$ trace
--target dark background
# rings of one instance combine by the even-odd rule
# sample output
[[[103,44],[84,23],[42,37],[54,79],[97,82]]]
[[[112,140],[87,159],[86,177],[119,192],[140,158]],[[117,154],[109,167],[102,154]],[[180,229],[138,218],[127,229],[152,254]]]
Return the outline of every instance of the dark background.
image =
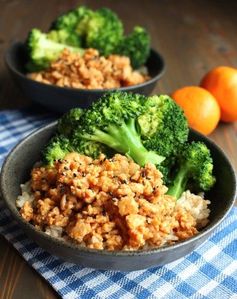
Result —
[[[78,5],[84,4],[92,8],[98,8],[103,6],[111,8],[116,11],[123,21],[127,32],[135,25],[141,25],[146,27],[152,36],[152,46],[162,54],[166,63],[166,73],[155,89],[154,93],[169,93],[180,87],[188,85],[198,85],[203,75],[213,67],[221,65],[237,67],[237,1],[192,0],[167,0],[121,1],[112,0],[102,1],[95,0],[85,1],[61,0],[0,0],[0,54],[1,58],[0,63],[0,109],[7,109],[20,108],[30,104],[29,100],[24,97],[14,84],[7,71],[4,64],[4,53],[12,41],[25,39],[29,30],[33,27],[37,27],[47,31],[52,20],[59,14]],[[0,236],[0,299],[12,298],[17,299],[27,298],[42,299],[57,298],[53,290],[23,260],[7,242]],[[233,124],[220,124],[210,137],[225,150],[233,165],[237,170],[237,123]]]

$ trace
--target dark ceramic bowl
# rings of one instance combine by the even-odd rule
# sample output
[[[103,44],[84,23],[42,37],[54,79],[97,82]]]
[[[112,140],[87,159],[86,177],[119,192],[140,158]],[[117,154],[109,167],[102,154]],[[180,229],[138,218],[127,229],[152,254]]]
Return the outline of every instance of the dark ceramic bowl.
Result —
[[[199,140],[205,142],[210,149],[214,160],[214,170],[217,180],[215,186],[207,196],[211,201],[211,207],[210,224],[197,235],[185,241],[179,242],[174,245],[156,249],[130,252],[126,251],[117,251],[113,252],[109,251],[94,250],[61,241],[51,237],[46,234],[35,229],[34,226],[25,221],[20,215],[16,207],[15,202],[17,197],[20,193],[20,184],[26,182],[29,178],[30,171],[34,163],[40,160],[40,151],[44,145],[55,131],[55,122],[34,132],[18,144],[9,154],[3,166],[1,176],[1,189],[3,198],[12,215],[28,236],[46,250],[54,255],[58,256],[67,261],[94,268],[127,271],[137,270],[165,264],[173,261],[188,254],[205,241],[208,237],[224,218],[233,205],[235,196],[236,186],[236,181],[233,169],[227,158],[221,149],[216,146],[213,142],[196,132],[191,131],[190,136],[190,140]]]
[[[22,91],[29,99],[50,109],[57,112],[65,112],[72,108],[77,107],[85,108],[89,106],[107,91],[110,91],[114,89],[99,89],[91,90],[60,87],[46,84],[35,81],[26,77],[25,65],[26,63],[26,56],[24,44],[20,42],[16,42],[7,50],[5,57],[6,64],[15,81]],[[115,89],[117,90],[133,92],[148,95],[152,92],[158,80],[160,79],[164,72],[164,61],[160,54],[151,48],[149,57],[146,64],[151,79],[141,84]]]

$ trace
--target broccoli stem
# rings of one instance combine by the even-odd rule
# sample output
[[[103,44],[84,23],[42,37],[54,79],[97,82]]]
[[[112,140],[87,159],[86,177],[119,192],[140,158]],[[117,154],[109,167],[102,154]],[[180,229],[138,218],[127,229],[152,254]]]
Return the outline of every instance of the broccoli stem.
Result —
[[[172,184],[169,188],[167,194],[168,194],[175,197],[177,199],[179,199],[182,194],[186,189],[186,187],[188,180],[188,169],[185,164],[184,166],[183,164],[179,170],[174,179]]]
[[[80,137],[90,140],[96,141],[104,144],[108,146],[121,153],[125,154],[131,158],[137,163],[142,166],[147,163],[160,164],[165,158],[159,155],[153,151],[149,151],[144,147],[142,143],[139,135],[136,129],[135,123],[135,119],[130,119],[127,123],[123,122],[120,127],[113,125],[109,125],[106,132],[96,129],[92,135],[86,134]]]

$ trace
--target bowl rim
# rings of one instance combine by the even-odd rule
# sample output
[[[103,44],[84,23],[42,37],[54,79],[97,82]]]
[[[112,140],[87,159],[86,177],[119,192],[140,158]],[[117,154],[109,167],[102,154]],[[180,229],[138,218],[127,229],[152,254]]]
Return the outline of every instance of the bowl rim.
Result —
[[[4,57],[5,63],[9,69],[10,70],[14,73],[20,77],[36,84],[40,86],[47,86],[59,91],[61,90],[68,91],[86,92],[91,94],[100,92],[102,93],[109,92],[117,90],[122,91],[128,91],[132,90],[136,88],[141,88],[153,83],[154,83],[160,79],[164,74],[166,70],[166,65],[163,56],[157,51],[153,48],[151,47],[149,52],[153,52],[157,57],[159,57],[161,69],[160,70],[157,74],[150,79],[142,83],[134,85],[123,87],[116,88],[102,89],[84,89],[80,88],[62,87],[52,84],[48,84],[41,82],[37,81],[27,77],[26,74],[25,74],[14,67],[11,61],[11,54],[14,48],[24,47],[24,43],[21,41],[15,41],[11,43],[11,44],[7,49],[4,54]]]
[[[171,250],[191,244],[197,240],[207,235],[213,231],[225,218],[230,211],[233,206],[235,202],[235,198],[237,193],[236,178],[235,172],[225,152],[210,139],[196,131],[192,129],[189,130],[209,143],[220,152],[228,165],[232,173],[234,182],[233,186],[234,186],[232,197],[229,202],[227,206],[226,206],[222,215],[213,221],[199,232],[199,233],[186,240],[180,241],[172,245],[168,245],[163,247],[152,248],[143,250],[128,251],[124,250],[117,250],[113,251],[105,250],[92,249],[52,237],[44,232],[37,230],[33,225],[29,223],[21,217],[16,206],[12,208],[10,203],[11,201],[8,197],[7,191],[4,183],[5,173],[8,166],[8,162],[14,154],[23,143],[31,139],[34,135],[39,134],[43,131],[49,129],[56,127],[57,121],[54,121],[37,129],[33,131],[14,146],[8,154],[3,163],[0,178],[1,195],[5,204],[10,211],[14,219],[18,222],[17,224],[26,228],[30,230],[34,234],[38,235],[46,241],[51,242],[56,245],[64,248],[68,248],[79,253],[83,255],[83,253],[87,254],[105,256],[117,256],[121,257],[128,256],[144,256],[151,255],[163,252],[168,252]]]

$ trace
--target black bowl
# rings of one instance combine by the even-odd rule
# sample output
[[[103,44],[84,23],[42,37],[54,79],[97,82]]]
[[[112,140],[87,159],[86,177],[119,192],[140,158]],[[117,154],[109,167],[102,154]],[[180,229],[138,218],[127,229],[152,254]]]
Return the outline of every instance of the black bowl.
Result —
[[[26,96],[33,101],[47,107],[51,110],[59,112],[65,112],[72,108],[77,107],[86,108],[89,106],[106,92],[113,90],[117,90],[133,92],[149,95],[154,88],[158,80],[160,79],[164,72],[164,61],[160,54],[151,48],[149,57],[146,64],[151,79],[141,84],[132,86],[114,89],[99,89],[91,90],[71,88],[61,87],[46,84],[35,81],[26,77],[26,72],[25,68],[26,60],[26,56],[24,44],[20,42],[16,42],[8,49],[5,56],[5,60],[9,70],[19,87]]]
[[[55,131],[56,124],[52,123],[34,132],[18,144],[10,153],[4,163],[1,174],[1,187],[2,195],[6,205],[17,222],[27,234],[32,239],[43,248],[54,255],[58,256],[67,261],[94,268],[116,270],[129,271],[143,269],[168,263],[173,261],[188,254],[205,241],[208,237],[224,218],[233,205],[236,191],[236,181],[234,171],[223,151],[207,138],[196,132],[191,130],[190,136],[190,140],[203,141],[210,148],[214,163],[214,170],[217,180],[215,186],[207,196],[211,201],[211,208],[210,223],[197,235],[185,241],[181,241],[174,245],[150,250],[143,250],[131,252],[125,251],[115,251],[115,252],[90,249],[73,244],[67,243],[51,237],[46,234],[35,229],[35,227],[24,220],[20,215],[16,207],[15,202],[17,197],[20,193],[20,184],[26,182],[29,178],[30,171],[34,163],[40,160],[40,152],[42,148]]]

